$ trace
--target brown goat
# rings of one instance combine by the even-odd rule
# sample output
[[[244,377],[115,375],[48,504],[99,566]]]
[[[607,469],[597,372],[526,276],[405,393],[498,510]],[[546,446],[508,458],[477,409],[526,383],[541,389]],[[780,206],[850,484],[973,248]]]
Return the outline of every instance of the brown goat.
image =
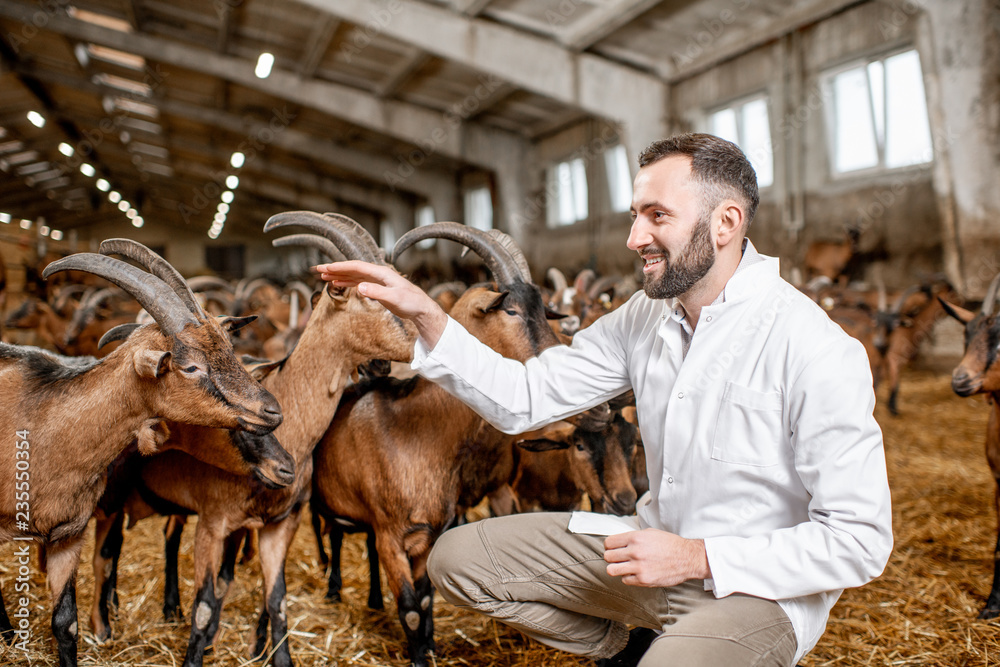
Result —
[[[222,601],[233,575],[230,563],[234,561],[243,528],[259,529],[259,553],[264,581],[264,600],[257,628],[254,655],[264,654],[270,623],[274,664],[283,667],[292,663],[286,639],[287,627],[284,575],[284,560],[311,489],[312,451],[329,424],[352,371],[362,362],[372,358],[410,360],[415,339],[415,327],[392,315],[376,302],[362,297],[354,291],[328,287],[323,290],[297,346],[285,360],[269,365],[262,382],[283,404],[285,420],[274,434],[295,461],[295,480],[284,489],[261,489],[245,476],[233,475],[179,452],[169,452],[144,460],[140,476],[144,494],[171,514],[199,514],[195,538],[195,580],[199,586],[192,610],[191,634],[184,665],[202,665],[204,651],[217,632]],[[271,217],[264,231],[297,224],[324,235],[351,257],[373,262],[381,262],[375,242],[357,223],[340,215],[294,212]],[[171,437],[188,437],[201,443],[212,438],[229,438],[224,431],[171,426]]]
[[[1000,294],[1000,273],[991,282],[980,312],[976,313],[940,300],[941,304],[947,313],[965,325],[965,354],[952,375],[952,387],[955,393],[963,397],[984,393],[989,396],[990,410],[985,441],[986,457],[996,483],[995,494],[995,508],[1000,523],[1000,357],[997,342],[1000,338],[1000,319],[996,311]],[[1000,528],[998,534],[994,555],[994,573],[992,586],[985,605],[978,616],[983,620],[1000,616]]]
[[[818,276],[824,276],[836,282],[842,275],[852,256],[857,252],[861,231],[856,228],[845,228],[845,239],[839,242],[821,241],[815,242],[809,245],[806,251],[803,263],[807,280]]]
[[[433,596],[425,565],[431,546],[443,530],[452,525],[463,509],[473,505],[509,479],[513,469],[511,445],[515,438],[493,429],[481,417],[437,385],[418,376],[402,382],[393,378],[377,378],[348,389],[329,429],[315,451],[314,504],[328,522],[344,517],[373,527],[380,560],[397,603],[399,617],[408,640],[411,663],[418,666],[427,665],[427,653],[433,650]],[[485,259],[496,279],[499,291],[473,286],[452,306],[451,316],[501,355],[524,361],[558,342],[547,323],[541,295],[529,275],[499,239],[454,223],[438,223],[409,231],[398,241],[393,257],[417,241],[433,236],[448,238],[468,245]]]
[[[151,274],[107,256],[81,253],[47,265],[44,276],[67,269],[85,271],[108,279],[134,296],[154,318],[157,325],[144,327],[105,359],[62,357],[34,348],[0,344],[0,427],[19,437],[0,441],[0,454],[11,463],[0,476],[0,543],[29,536],[46,546],[48,583],[53,603],[52,630],[59,646],[60,665],[76,665],[77,620],[74,582],[84,530],[104,488],[106,467],[136,438],[156,442],[154,432],[163,420],[189,421],[210,426],[269,433],[282,421],[278,402],[239,366],[222,326],[232,326],[234,321],[217,322],[173,292],[161,273]],[[0,620],[0,631],[11,638],[14,630],[5,615]],[[27,467],[12,465],[23,460]]]

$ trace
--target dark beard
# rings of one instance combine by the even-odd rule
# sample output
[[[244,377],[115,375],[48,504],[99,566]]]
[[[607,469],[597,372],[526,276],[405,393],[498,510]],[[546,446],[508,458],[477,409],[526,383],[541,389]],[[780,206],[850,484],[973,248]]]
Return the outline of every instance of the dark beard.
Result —
[[[691,239],[675,261],[671,260],[663,248],[652,248],[663,254],[665,267],[659,278],[654,278],[650,273],[644,276],[643,288],[647,296],[652,299],[665,299],[678,297],[686,293],[704,277],[714,264],[715,252],[711,239],[709,219],[707,216],[700,220],[693,233]]]

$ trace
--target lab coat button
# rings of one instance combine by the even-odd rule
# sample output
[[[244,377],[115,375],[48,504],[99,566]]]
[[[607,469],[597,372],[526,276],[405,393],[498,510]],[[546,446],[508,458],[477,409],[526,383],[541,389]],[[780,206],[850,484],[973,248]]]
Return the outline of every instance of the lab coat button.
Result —
[[[668,483],[671,484],[673,483],[673,479],[672,477],[668,477],[667,480]]]
[[[684,395],[684,392],[679,392],[677,395],[678,399],[683,399]]]
[[[706,322],[711,322],[713,318],[710,315],[706,317]]]

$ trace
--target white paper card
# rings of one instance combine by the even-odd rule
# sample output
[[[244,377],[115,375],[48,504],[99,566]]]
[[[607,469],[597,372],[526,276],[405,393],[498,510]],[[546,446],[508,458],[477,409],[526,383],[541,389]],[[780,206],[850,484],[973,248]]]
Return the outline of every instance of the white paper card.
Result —
[[[633,515],[628,517],[579,511],[573,511],[571,517],[569,528],[570,532],[577,533],[606,536],[640,530],[638,517]]]

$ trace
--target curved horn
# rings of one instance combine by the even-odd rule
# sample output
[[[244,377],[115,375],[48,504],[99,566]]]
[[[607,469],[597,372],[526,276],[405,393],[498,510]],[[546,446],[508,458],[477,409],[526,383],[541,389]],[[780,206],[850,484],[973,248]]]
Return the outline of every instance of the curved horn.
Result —
[[[201,320],[207,317],[184,278],[170,263],[144,245],[133,240],[123,238],[107,239],[101,243],[99,250],[101,254],[108,255],[117,254],[137,262],[168,285],[192,313]]]
[[[62,310],[65,306],[69,298],[75,294],[87,292],[88,287],[81,284],[69,284],[63,286],[57,290],[55,298],[51,307],[58,312]]]
[[[901,312],[903,307],[908,299],[914,294],[922,290],[922,285],[913,285],[904,290],[894,302],[892,307],[891,312],[897,315]]]
[[[499,285],[507,285],[522,281],[520,272],[516,265],[516,261],[497,239],[483,231],[454,222],[437,222],[432,224],[412,229],[403,234],[395,244],[392,254],[392,263],[394,263],[402,252],[418,242],[428,238],[443,238],[455,241],[472,249],[483,259]]]
[[[491,229],[487,233],[498,241],[500,245],[510,253],[515,262],[524,282],[530,284],[533,282],[529,266],[523,253],[512,238],[507,234],[497,229]]]
[[[612,276],[603,276],[593,282],[587,292],[588,298],[592,301],[597,300],[604,292],[612,292],[612,296],[616,286],[620,280],[620,277]]]
[[[596,278],[596,273],[591,269],[587,268],[580,271],[577,275],[574,281],[574,286],[579,294],[587,294],[590,286]]]
[[[134,297],[154,319],[165,335],[174,335],[183,329],[189,323],[197,326],[199,322],[181,300],[166,283],[154,275],[119,260],[101,254],[87,253],[78,253],[53,262],[46,266],[41,275],[46,279],[54,273],[67,270],[79,270],[97,275],[120,287]]]
[[[263,228],[266,233],[280,227],[291,226],[300,226],[310,230],[331,241],[348,258],[362,260],[377,264],[385,264],[373,239],[358,223],[345,216],[331,213],[323,214],[307,211],[293,211],[277,214],[268,219]]]
[[[322,236],[318,236],[314,234],[293,234],[272,240],[272,246],[276,247],[295,246],[301,246],[310,247],[318,250],[329,258],[333,262],[345,261],[347,258],[332,241]]]
[[[547,279],[552,283],[554,292],[563,292],[568,287],[568,283],[563,273],[557,267],[550,267],[546,273]]]
[[[220,290],[231,294],[234,293],[234,288],[230,282],[221,278],[214,276],[194,276],[186,281],[188,285],[193,292],[198,292],[210,290]]]
[[[1000,285],[1000,274],[999,272],[989,285],[982,307],[982,313],[987,316],[992,314]]]
[[[125,323],[116,326],[108,330],[100,339],[98,345],[98,349],[102,348],[107,344],[111,342],[127,339],[134,331],[144,325],[138,323]]]

